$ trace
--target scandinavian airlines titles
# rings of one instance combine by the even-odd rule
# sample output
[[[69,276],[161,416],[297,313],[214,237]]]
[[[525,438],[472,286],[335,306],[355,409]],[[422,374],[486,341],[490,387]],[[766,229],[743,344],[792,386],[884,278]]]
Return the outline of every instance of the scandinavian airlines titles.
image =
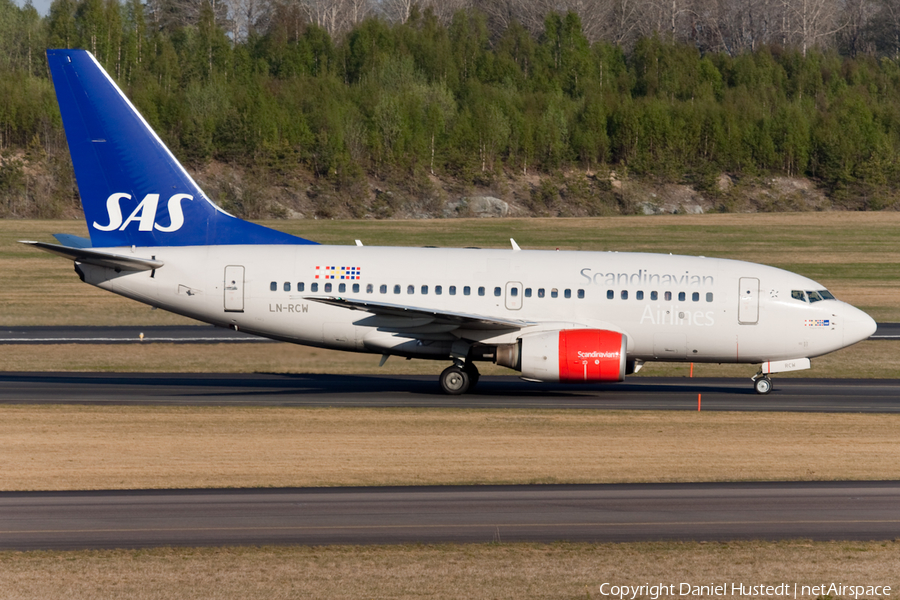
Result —
[[[632,273],[623,272],[619,273],[612,272],[608,273],[599,272],[593,273],[591,268],[584,268],[579,271],[581,275],[589,284],[624,285],[637,285],[641,284],[652,285],[677,285],[693,287],[706,286],[714,286],[714,276],[704,275],[692,275],[688,270],[681,274],[655,273],[642,269]]]

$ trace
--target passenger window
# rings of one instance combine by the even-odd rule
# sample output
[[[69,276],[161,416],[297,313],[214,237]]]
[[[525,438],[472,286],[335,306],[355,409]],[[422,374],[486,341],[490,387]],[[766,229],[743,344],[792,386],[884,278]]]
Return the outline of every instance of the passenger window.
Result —
[[[401,292],[401,286],[395,284],[393,288],[393,293],[396,294],[400,294]]]
[[[713,293],[711,292],[707,292],[706,295],[706,302],[710,303],[713,302]]]
[[[292,291],[291,290],[291,286],[290,282],[284,282],[283,287],[283,291],[288,292]]]
[[[607,290],[607,299],[614,299],[614,291],[612,290]]]
[[[426,295],[428,294],[428,286],[426,285],[422,285],[421,288],[421,294]]]
[[[653,301],[657,301],[658,299],[658,292],[654,291],[651,291],[650,296],[650,300]]]
[[[678,297],[678,301],[685,301],[686,297],[686,296],[685,292],[679,292]]]
[[[371,284],[367,284],[366,288],[366,292],[367,294],[371,294],[374,292],[374,288],[373,284],[369,283]]]
[[[700,300],[700,296],[699,292],[693,292],[692,295],[692,300],[693,302],[697,302]]]
[[[527,298],[533,297],[532,296],[532,289],[530,288],[525,288],[524,292],[524,296]]]
[[[672,299],[672,292],[668,291],[667,290],[664,294],[664,297],[665,301],[671,301]]]
[[[441,295],[442,293],[442,286],[440,285],[436,285],[435,288],[435,294],[437,295]]]
[[[355,294],[359,293],[360,289],[360,285],[358,283],[354,283],[352,286],[352,292]]]
[[[318,292],[318,283],[314,283],[316,282],[312,283],[310,288],[311,290],[311,292]]]
[[[502,292],[502,291],[501,287],[495,287],[494,290],[494,296],[497,297],[501,296]]]
[[[584,299],[585,297],[585,292],[583,289],[579,289],[577,292],[577,297],[580,299]]]
[[[471,290],[470,286],[464,286],[463,291],[463,295],[469,296],[471,294]]]
[[[299,292],[303,292],[305,289],[305,284],[302,282],[298,282],[297,285],[297,291]]]
[[[518,291],[519,291],[517,287],[513,287],[511,288],[510,289],[510,294],[513,298],[518,296]],[[499,292],[500,288],[494,288],[497,292],[495,295],[499,296],[501,294]]]
[[[639,300],[643,300],[644,298],[644,292],[640,290],[636,292],[636,299]]]
[[[627,300],[628,298],[628,291],[626,290],[622,290],[620,296],[622,300]]]
[[[277,291],[277,282],[273,281],[270,284],[270,291]]]
[[[449,286],[449,295],[456,295],[456,286]]]
[[[338,289],[339,293],[345,293],[346,291],[346,284],[344,283],[340,283]]]
[[[545,296],[545,292],[544,288],[539,288],[538,291],[538,298],[544,298]]]
[[[379,290],[381,294],[386,294],[387,292],[387,288],[386,284],[381,284]]]
[[[407,294],[411,295],[414,294],[414,285],[408,285],[407,290]]]
[[[566,299],[570,299],[571,297],[571,290],[569,289],[565,289],[564,292],[564,296]]]
[[[484,296],[485,294],[485,289],[483,286],[479,286],[478,289],[478,295],[480,296]]]
[[[331,292],[332,290],[332,284],[330,283],[326,283],[324,286],[324,291],[327,292]]]
[[[556,288],[552,288],[550,291],[551,298],[557,298],[559,294],[558,289]]]

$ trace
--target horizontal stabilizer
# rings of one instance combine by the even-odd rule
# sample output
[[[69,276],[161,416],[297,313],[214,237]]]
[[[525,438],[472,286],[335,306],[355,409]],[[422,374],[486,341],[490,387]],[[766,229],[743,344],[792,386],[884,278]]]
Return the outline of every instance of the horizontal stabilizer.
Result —
[[[28,244],[49,252],[81,263],[114,269],[118,271],[143,271],[157,269],[164,265],[163,261],[122,255],[98,249],[72,247],[34,241],[20,241],[20,243]]]
[[[360,300],[331,296],[304,296],[304,299],[340,307],[368,312],[377,315],[418,319],[426,317],[434,324],[454,324],[460,327],[483,329],[517,329],[536,324],[529,321],[497,318],[465,313],[460,313],[393,304]]]
[[[58,233],[52,235],[61,245],[73,248],[89,248],[93,246],[89,239],[69,234]]]

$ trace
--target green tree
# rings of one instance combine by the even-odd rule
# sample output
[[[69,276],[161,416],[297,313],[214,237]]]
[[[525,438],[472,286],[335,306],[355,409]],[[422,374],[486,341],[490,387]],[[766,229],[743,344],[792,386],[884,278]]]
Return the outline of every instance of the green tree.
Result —
[[[81,45],[81,40],[76,29],[76,22],[75,17],[77,5],[74,0],[53,0],[50,6],[48,18],[48,42],[51,48],[72,48]]]

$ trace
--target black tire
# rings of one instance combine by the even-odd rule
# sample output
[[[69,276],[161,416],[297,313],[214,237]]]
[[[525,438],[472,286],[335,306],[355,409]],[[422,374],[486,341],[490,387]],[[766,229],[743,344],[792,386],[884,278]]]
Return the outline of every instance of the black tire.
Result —
[[[450,395],[460,395],[466,393],[470,387],[470,375],[463,369],[455,365],[444,370],[440,376],[440,383],[444,392]]]
[[[767,377],[762,377],[754,381],[754,388],[757,394],[762,395],[766,395],[770,393],[772,389],[772,384],[771,380]]]
[[[476,366],[472,363],[466,363],[463,368],[469,377],[469,390],[473,389],[478,383],[480,379],[480,374]]]

